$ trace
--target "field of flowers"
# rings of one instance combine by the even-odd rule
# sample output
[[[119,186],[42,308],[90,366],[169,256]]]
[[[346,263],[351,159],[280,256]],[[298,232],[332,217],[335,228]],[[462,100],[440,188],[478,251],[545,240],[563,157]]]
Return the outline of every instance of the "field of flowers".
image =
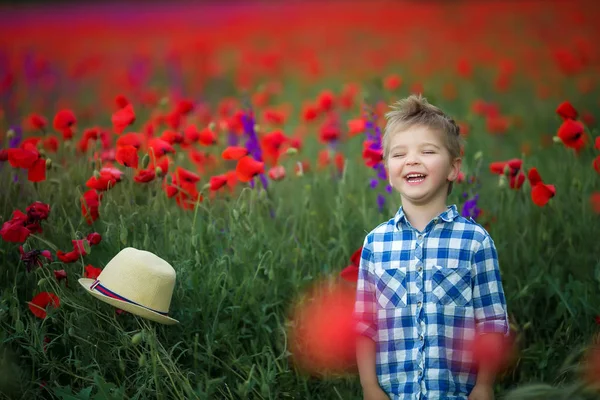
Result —
[[[352,289],[356,275],[355,254],[368,231],[395,214],[400,197],[389,189],[379,144],[387,105],[411,93],[420,93],[455,117],[466,140],[462,174],[448,201],[489,230],[497,246],[514,342],[508,366],[497,376],[496,395],[508,399],[594,399],[600,374],[600,284],[600,47],[600,8],[592,0],[500,2],[333,2],[268,5],[249,3],[198,6],[170,4],[21,8],[0,10],[0,398],[117,399],[171,398],[184,399],[362,399],[357,371],[316,375],[296,367],[290,342],[292,308],[315,283],[326,281]],[[95,300],[76,283],[79,278],[95,278],[113,256],[126,246],[153,251],[176,269],[177,279],[169,314],[181,323],[162,326]]]

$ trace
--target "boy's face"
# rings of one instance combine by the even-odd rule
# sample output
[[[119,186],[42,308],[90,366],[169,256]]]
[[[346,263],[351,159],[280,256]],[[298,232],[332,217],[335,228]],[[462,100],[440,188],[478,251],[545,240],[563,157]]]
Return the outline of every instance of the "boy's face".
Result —
[[[417,125],[405,130],[393,133],[390,139],[390,150],[387,165],[390,185],[401,194],[403,199],[417,205],[427,204],[434,200],[441,200],[446,201],[449,181],[456,180],[460,171],[461,158],[451,160],[449,152],[445,144],[443,133],[432,130],[426,127]]]

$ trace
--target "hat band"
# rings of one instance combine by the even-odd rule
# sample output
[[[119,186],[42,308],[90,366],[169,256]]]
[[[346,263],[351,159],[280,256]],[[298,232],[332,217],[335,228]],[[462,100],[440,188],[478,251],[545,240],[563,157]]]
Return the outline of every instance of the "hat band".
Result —
[[[167,317],[168,313],[167,312],[163,312],[156,310],[150,308],[132,301],[110,290],[101,284],[99,280],[95,280],[90,287],[91,290],[95,290],[99,292],[108,297],[112,298],[132,304],[162,315]]]

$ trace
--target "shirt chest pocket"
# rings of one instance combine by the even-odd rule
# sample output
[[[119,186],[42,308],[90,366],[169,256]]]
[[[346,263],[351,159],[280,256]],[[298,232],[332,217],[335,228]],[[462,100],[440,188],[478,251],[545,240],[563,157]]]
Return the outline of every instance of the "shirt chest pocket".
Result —
[[[381,308],[389,308],[406,307],[408,302],[408,295],[406,273],[402,269],[395,268],[376,270],[377,277],[376,292],[377,302]]]
[[[450,261],[444,265],[436,264],[432,266],[432,276],[431,280],[433,301],[443,305],[467,306],[472,300],[471,273],[470,264],[456,261]]]

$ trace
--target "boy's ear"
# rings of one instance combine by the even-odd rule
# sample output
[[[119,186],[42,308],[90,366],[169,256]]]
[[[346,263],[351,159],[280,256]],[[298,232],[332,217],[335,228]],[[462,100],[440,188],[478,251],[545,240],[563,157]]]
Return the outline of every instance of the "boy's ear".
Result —
[[[448,176],[448,180],[450,181],[454,181],[458,179],[458,175],[460,174],[460,171],[462,163],[462,158],[459,157],[454,159],[451,166],[451,170]]]

